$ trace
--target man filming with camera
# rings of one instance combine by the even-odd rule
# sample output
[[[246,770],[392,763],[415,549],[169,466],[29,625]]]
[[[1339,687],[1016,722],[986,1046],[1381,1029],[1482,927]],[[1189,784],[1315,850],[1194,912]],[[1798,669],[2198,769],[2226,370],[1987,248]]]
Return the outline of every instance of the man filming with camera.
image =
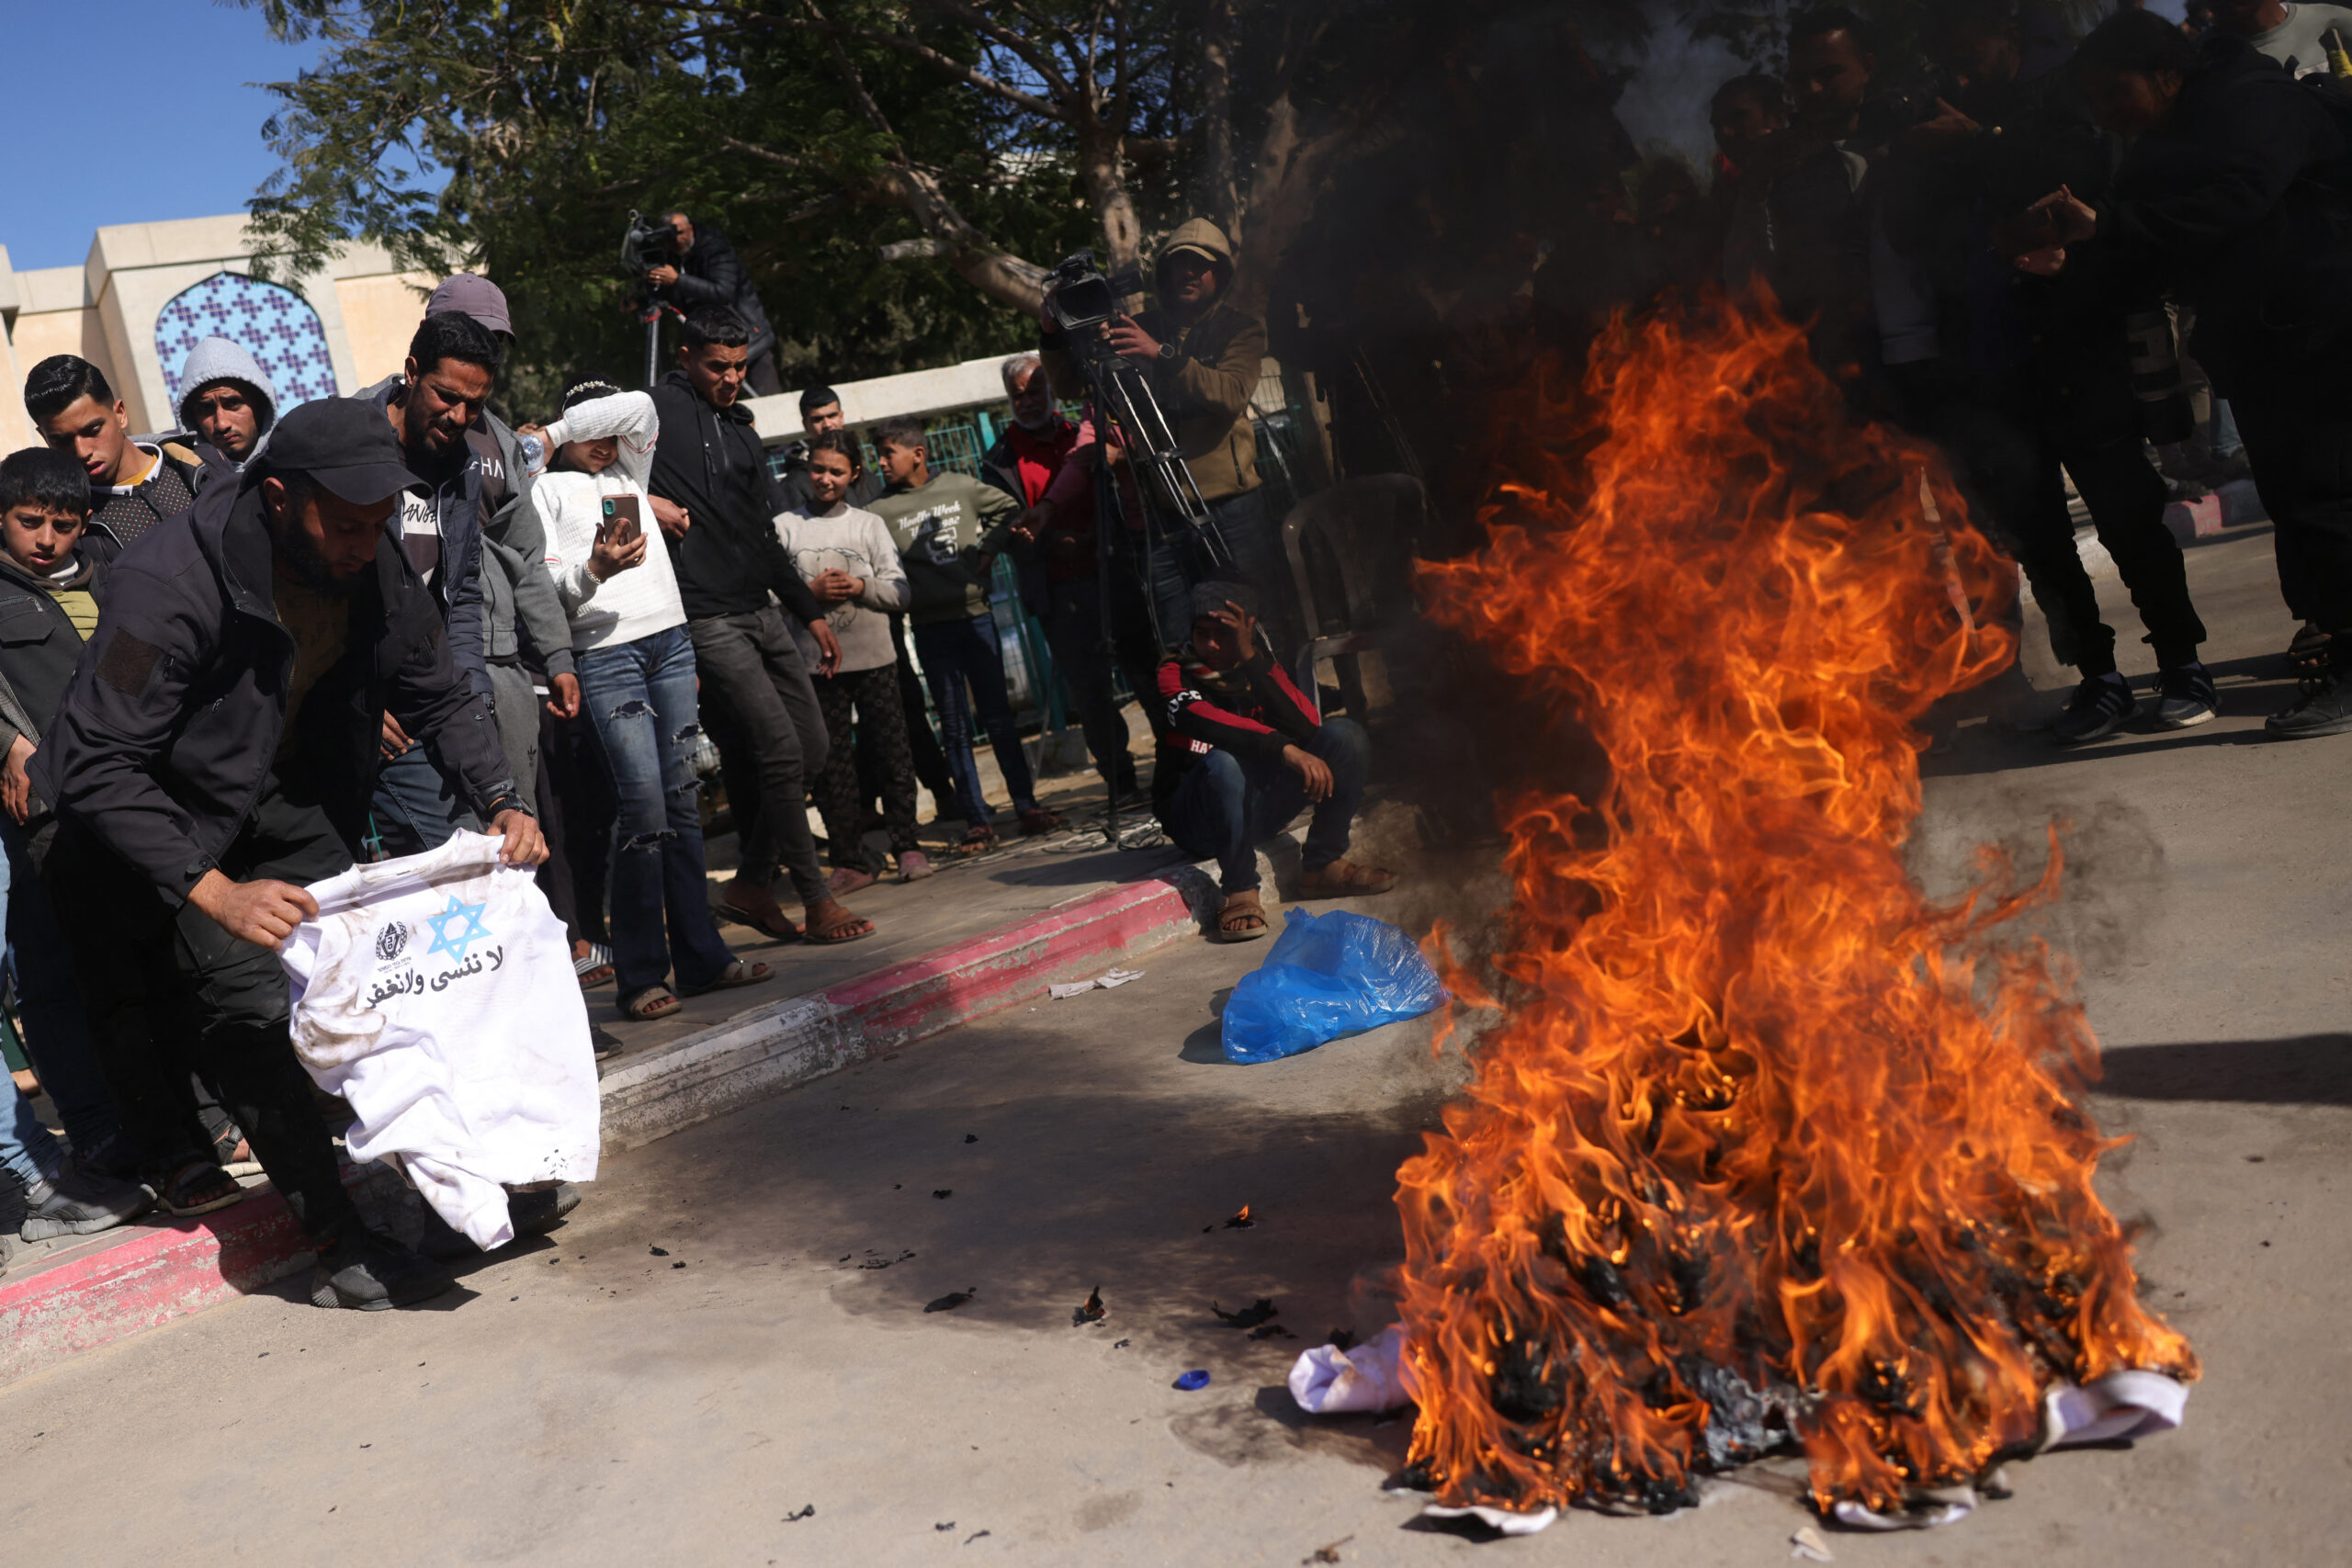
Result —
[[[746,381],[753,396],[779,395],[784,389],[776,354],[778,341],[743,265],[725,235],[708,224],[698,229],[686,213],[674,210],[667,214],[670,252],[676,259],[650,265],[643,276],[652,288],[668,291],[671,300],[684,313],[707,305],[729,309],[752,330]]]
[[[1152,275],[1156,303],[1133,317],[1117,313],[1097,329],[1111,352],[1142,371],[1177,437],[1179,447],[1238,573],[1260,590],[1278,649],[1287,657],[1296,638],[1277,529],[1261,487],[1250,408],[1268,344],[1264,321],[1230,303],[1234,248],[1218,225],[1195,218],[1179,227],[1160,251]],[[1150,538],[1146,569],[1164,644],[1181,644],[1190,632],[1189,585],[1216,574],[1190,540],[1180,536]],[[1040,317],[1039,351],[1052,385],[1073,389],[1089,384],[1053,310],[1051,284]],[[1139,529],[1141,518],[1129,517],[1129,530]]]

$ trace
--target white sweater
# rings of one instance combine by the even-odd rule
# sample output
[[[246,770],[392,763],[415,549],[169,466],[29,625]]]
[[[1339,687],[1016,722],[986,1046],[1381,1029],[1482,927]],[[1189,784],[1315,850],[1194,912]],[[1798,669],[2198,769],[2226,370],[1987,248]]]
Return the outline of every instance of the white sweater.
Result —
[[[539,475],[529,492],[542,520],[548,553],[546,561],[569,617],[575,652],[625,643],[685,624],[671,560],[644,487],[660,426],[652,400],[646,392],[634,391],[580,402],[546,429],[550,452],[570,442],[617,437],[618,460],[598,475],[555,469]],[[600,583],[589,571],[605,496],[635,495],[649,546],[640,563]]]
[[[830,605],[826,615],[841,648],[840,672],[851,673],[895,663],[896,657],[888,615],[905,613],[911,601],[911,589],[889,525],[874,513],[839,502],[815,517],[797,511],[779,513],[774,520],[778,537],[807,581],[832,568],[865,581],[865,591],[854,598]]]

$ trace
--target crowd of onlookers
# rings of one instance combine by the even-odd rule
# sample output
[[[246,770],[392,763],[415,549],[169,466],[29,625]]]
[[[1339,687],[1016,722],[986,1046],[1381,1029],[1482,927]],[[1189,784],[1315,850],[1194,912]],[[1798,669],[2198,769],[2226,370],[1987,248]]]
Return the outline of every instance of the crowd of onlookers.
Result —
[[[2198,653],[2205,638],[2165,505],[2250,475],[2276,529],[2281,591],[2300,627],[2290,650],[2303,689],[2267,726],[2281,738],[2336,734],[2352,728],[2352,400],[2335,365],[2352,325],[2352,9],[2278,0],[2195,0],[2182,24],[2126,5],[2077,39],[2069,8],[2031,0],[1953,0],[1927,10],[1917,51],[1897,51],[1849,8],[1806,9],[1787,25],[1783,74],[1743,73],[1713,94],[1714,183],[1703,198],[1668,165],[1646,171],[1624,216],[1644,280],[1747,289],[1759,279],[1810,332],[1815,353],[1864,411],[1928,435],[1947,452],[1978,521],[2018,559],[2048,621],[2053,653],[2081,679],[2052,728],[2061,742],[2095,741],[2143,715],[2161,728],[2195,727],[2216,716],[2215,684]],[[2133,599],[2159,667],[2146,708],[2117,666],[2115,640],[2076,549],[2068,480]]]
[[[357,393],[287,407],[247,348],[209,338],[181,366],[177,430],[140,437],[100,367],[68,355],[32,367],[24,401],[45,443],[0,460],[0,819],[27,1081],[0,1080],[0,1153],[31,1239],[106,1229],[154,1206],[188,1217],[241,1201],[240,1174],[267,1173],[316,1247],[319,1304],[388,1307],[440,1292],[469,1242],[431,1222],[420,1251],[362,1219],[345,1191],[319,1101],[291,1047],[279,946],[319,910],[307,888],[360,861],[424,852],[475,829],[535,876],[571,938],[574,974],[632,1021],[662,1019],[694,996],[766,981],[776,966],[730,952],[722,921],[797,943],[848,943],[876,930],[843,902],[885,873],[929,878],[917,794],[927,789],[959,858],[1001,841],[975,750],[985,732],[1020,835],[1051,833],[1009,696],[991,587],[1009,558],[1111,796],[1144,798],[1114,680],[1125,680],[1159,743],[1150,798],[1177,843],[1222,865],[1227,940],[1264,935],[1255,843],[1312,803],[1306,896],[1381,891],[1388,875],[1343,858],[1368,760],[1361,728],[1323,715],[1286,661],[1285,592],[1250,432],[1264,329],[1226,302],[1232,251],[1212,224],[1185,225],[1157,257],[1158,304],[1105,330],[1105,348],[1151,379],[1196,463],[1213,526],[1177,525],[1145,504],[1114,426],[1094,420],[1059,333],[1003,364],[1010,424],[974,476],[937,466],[920,419],[852,433],[830,388],[799,394],[803,438],[773,464],[743,393],[775,376],[772,337],[720,234],[673,216],[678,264],[648,272],[677,326],[675,362],[649,390],[576,375],[541,423],[492,412],[514,332],[508,299],[485,277],[453,276],[429,297],[400,372]],[[735,840],[732,874],[712,878],[704,842],[707,739]],[[554,1224],[578,1195],[552,1186],[509,1196],[518,1235]],[[37,1083],[66,1133],[53,1136],[23,1091]]]

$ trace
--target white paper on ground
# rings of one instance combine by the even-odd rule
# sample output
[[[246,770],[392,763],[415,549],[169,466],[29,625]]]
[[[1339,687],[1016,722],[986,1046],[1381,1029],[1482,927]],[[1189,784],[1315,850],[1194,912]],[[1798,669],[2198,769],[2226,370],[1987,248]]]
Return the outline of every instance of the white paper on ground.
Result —
[[[1527,1536],[1541,1532],[1556,1520],[1558,1508],[1550,1506],[1532,1514],[1516,1513],[1488,1506],[1449,1507],[1431,1503],[1422,1509],[1424,1516],[1440,1518],[1475,1517],[1488,1527],[1506,1536]]]
[[[1288,1375],[1288,1386],[1296,1403],[1309,1414],[1374,1413],[1394,1409],[1410,1402],[1401,1380],[1400,1364],[1403,1336],[1401,1325],[1392,1325],[1373,1339],[1344,1352],[1329,1344],[1301,1352]]]
[[[301,1064],[322,1089],[346,1100],[358,1119],[345,1138],[353,1160],[397,1159],[437,1213],[485,1251],[513,1239],[505,1188],[535,1182],[593,1179],[597,1170],[601,1103],[587,1018],[567,938],[527,870],[499,866],[500,838],[462,832],[435,852],[361,866],[308,888],[321,908],[279,950],[291,991],[293,1043]]]
[[[1111,989],[1142,977],[1144,972],[1125,970],[1114,967],[1100,976],[1079,982],[1049,984],[1049,994],[1052,1000],[1067,999],[1097,988]]]
[[[1959,1522],[1973,1512],[1979,1501],[1973,1487],[1939,1488],[1923,1495],[1901,1514],[1874,1513],[1860,1501],[1841,1500],[1833,1505],[1833,1515],[1840,1523],[1858,1529],[1883,1532],[1905,1529],[1934,1528]]]
[[[2067,1382],[2054,1384],[2045,1396],[2045,1450],[2104,1441],[2138,1439],[2178,1428],[2184,1417],[2188,1387],[2171,1377],[2156,1371],[2128,1370],[2109,1374],[2081,1387]]]

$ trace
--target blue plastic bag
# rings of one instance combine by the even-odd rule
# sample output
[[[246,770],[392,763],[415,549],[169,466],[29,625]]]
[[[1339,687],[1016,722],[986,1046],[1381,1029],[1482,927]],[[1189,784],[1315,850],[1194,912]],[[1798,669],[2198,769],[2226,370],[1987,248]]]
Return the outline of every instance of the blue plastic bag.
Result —
[[[1285,910],[1285,927],[1260,967],[1238,981],[1222,1015],[1222,1047],[1227,1059],[1241,1064],[1263,1063],[1301,1053],[1337,1038],[1429,1012],[1447,998],[1435,974],[1414,942],[1396,926],[1350,911],[1334,911],[1315,917],[1295,908]]]

